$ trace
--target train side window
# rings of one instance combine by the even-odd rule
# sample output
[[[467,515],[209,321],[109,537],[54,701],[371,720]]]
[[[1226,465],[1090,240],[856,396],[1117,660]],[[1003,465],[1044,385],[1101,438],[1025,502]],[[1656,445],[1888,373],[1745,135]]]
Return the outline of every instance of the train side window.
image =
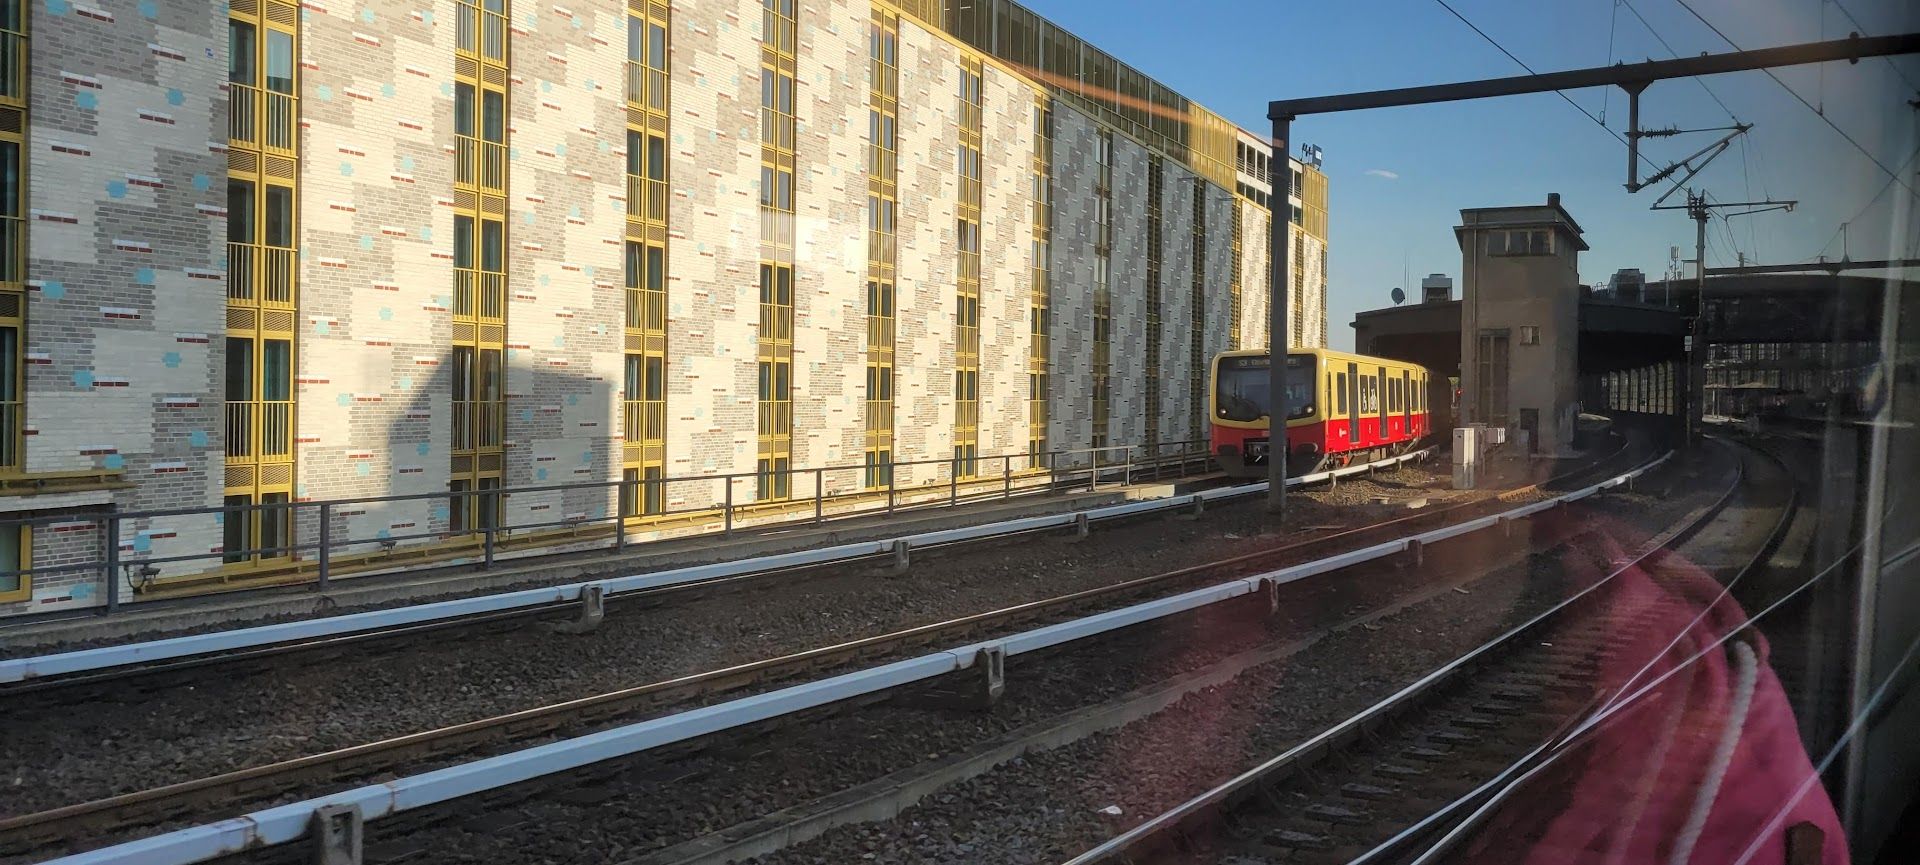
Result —
[[[1336,401],[1338,414],[1345,417],[1348,412],[1348,380],[1346,372],[1337,373]]]

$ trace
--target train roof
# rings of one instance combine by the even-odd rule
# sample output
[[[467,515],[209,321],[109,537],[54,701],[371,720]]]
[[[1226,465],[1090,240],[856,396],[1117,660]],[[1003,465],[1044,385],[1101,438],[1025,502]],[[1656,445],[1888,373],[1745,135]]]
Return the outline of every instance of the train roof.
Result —
[[[1312,355],[1327,361],[1339,361],[1364,363],[1380,366],[1422,368],[1419,364],[1400,360],[1323,348],[1296,347],[1289,350],[1289,355]],[[1219,353],[1216,357],[1240,357],[1267,356],[1269,352],[1265,349],[1238,349]]]

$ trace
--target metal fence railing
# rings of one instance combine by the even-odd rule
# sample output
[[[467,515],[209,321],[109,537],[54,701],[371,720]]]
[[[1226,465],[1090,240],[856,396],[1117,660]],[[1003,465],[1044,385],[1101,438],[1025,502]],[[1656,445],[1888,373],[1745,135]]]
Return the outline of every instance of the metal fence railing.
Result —
[[[217,592],[229,578],[273,576],[272,586],[308,583],[323,591],[337,572],[374,573],[425,563],[474,563],[488,570],[501,558],[600,549],[623,551],[634,545],[714,532],[722,535],[1015,496],[1086,490],[1197,473],[1210,467],[1206,442],[1163,442],[1154,449],[1128,445],[973,457],[969,460],[941,459],[776,470],[786,495],[769,502],[751,496],[766,474],[751,472],[476,489],[348,499],[296,501],[131,512],[71,513],[0,519],[0,532],[15,527],[92,538],[87,555],[67,553],[51,564],[0,573],[0,583],[90,574],[104,581],[104,613],[113,613],[133,594],[204,579]],[[199,518],[280,529],[254,533],[242,549],[216,549],[152,556],[149,544],[122,542],[144,537],[156,526]],[[504,517],[513,496],[583,495],[609,503],[605,516],[538,516],[515,522]],[[349,517],[410,503],[413,507],[445,508],[441,522],[412,532],[349,533]],[[481,510],[492,519],[470,518]]]

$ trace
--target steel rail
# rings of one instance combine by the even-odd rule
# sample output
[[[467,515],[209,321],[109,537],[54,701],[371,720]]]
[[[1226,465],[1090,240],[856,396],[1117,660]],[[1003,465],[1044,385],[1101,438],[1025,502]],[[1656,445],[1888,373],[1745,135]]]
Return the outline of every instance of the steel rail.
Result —
[[[1190,506],[1197,501],[1215,501],[1255,495],[1265,486],[1252,484],[1060,514],[1012,519],[978,526],[928,532],[901,537],[670,570],[336,616],[98,648],[0,660],[0,697],[58,686],[108,681],[116,676],[102,671],[117,670],[133,675],[191,668],[198,665],[301,651],[502,620],[555,613],[573,608],[589,586],[602,586],[608,603],[713,588],[718,585],[885,558],[903,541],[915,550],[943,549],[994,542],[1072,524],[1081,513],[1091,522],[1105,522]],[[1395,465],[1432,454],[1431,447],[1372,463],[1289,480],[1292,485],[1312,484]]]
[[[288,760],[0,820],[0,850],[18,849],[92,831],[159,821],[194,808],[253,794],[272,780],[280,788],[377,771],[420,756],[465,752],[507,736],[524,737],[714,693],[721,693],[929,643],[1058,616],[1110,601],[1270,567],[1283,560],[1325,555],[1459,520],[1524,494],[1593,474],[1629,451],[1624,446],[1594,462],[1528,486],[1434,510],[1109,585],[777,657]]]
[[[1629,693],[1631,686],[1659,659],[1672,651],[1682,636],[1703,620],[1705,613],[1731,595],[1731,589],[1773,557],[1801,506],[1800,488],[1796,482],[1761,545],[1724,584],[1722,590],[1694,619],[1613,694],[1600,696],[1588,710],[1575,713],[1552,736],[1482,784],[1351,861],[1348,865],[1373,865],[1407,853],[1409,846],[1444,829],[1445,836],[1417,860],[1421,863],[1475,825],[1525,780],[1558,759],[1587,728],[1584,719],[1604,716]],[[1750,450],[1770,460],[1789,476],[1793,474],[1780,457],[1763,448],[1749,446]]]
[[[1172,596],[1001,638],[678,713],[374,785],[67,857],[65,863],[194,862],[243,848],[284,843],[306,835],[308,814],[327,803],[350,803],[370,819],[488,789],[574,769],[597,762],[892,689],[971,668],[989,651],[1010,655],[1035,651],[1243,596],[1267,586],[1286,583],[1397,554],[1416,541],[1431,543],[1552,510],[1559,500],[1528,505],[1455,526]],[[1670,453],[1629,472],[1561,497],[1569,501],[1620,485],[1669,461]],[[677,683],[699,682],[700,675]]]
[[[443,630],[466,629],[492,623],[545,616],[577,609],[577,600],[561,600],[538,605],[347,634],[186,657],[182,659],[142,664],[136,663],[62,676],[36,676],[9,684],[0,683],[0,698],[87,686],[97,686],[123,680],[328,649],[366,642],[379,642]],[[774,567],[633,590],[606,597],[607,605],[668,598],[694,599],[715,591],[813,570],[887,558],[892,553],[883,551],[852,555],[842,559]],[[1535,483],[1423,514],[1458,513],[1459,508],[1490,500],[1511,501],[1597,473],[1628,452],[1630,445],[1624,442],[1618,449],[1585,465]],[[1000,534],[927,544],[921,550],[964,548],[1052,530],[1058,527],[1050,525],[1038,528],[1015,528]],[[1359,529],[1397,524],[1412,525],[1416,518],[1404,518]],[[1391,460],[1397,463],[1432,449],[1424,449]],[[1353,474],[1370,468],[1368,464],[1345,469]],[[1129,516],[1098,518],[1100,522]]]
[[[1269,784],[1281,780],[1336,749],[1359,738],[1434,693],[1492,653],[1508,648],[1557,620],[1575,605],[1591,597],[1622,575],[1692,535],[1713,519],[1730,501],[1745,477],[1741,471],[1716,500],[1692,519],[1649,544],[1593,584],[1534,617],[1440,667],[1366,709],[1221,784],[1186,801],[1069,860],[1063,865],[1102,865],[1137,862],[1142,854],[1174,844],[1174,837],[1193,825],[1219,820],[1220,813],[1242,803]]]

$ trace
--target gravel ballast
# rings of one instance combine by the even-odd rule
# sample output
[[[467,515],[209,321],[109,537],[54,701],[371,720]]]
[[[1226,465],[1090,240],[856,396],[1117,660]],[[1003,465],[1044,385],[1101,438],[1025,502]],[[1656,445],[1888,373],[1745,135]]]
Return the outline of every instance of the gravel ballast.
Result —
[[[578,779],[457,820],[426,825],[374,824],[368,833],[369,862],[443,863],[533,861],[614,863],[973,747],[1030,724],[1057,717],[1266,644],[1334,611],[1357,614],[1407,588],[1382,574],[1367,591],[1317,591],[1301,599],[1296,613],[1257,623],[1224,610],[1146,627],[1110,641],[1079,645],[1050,655],[1018,657],[1008,664],[1007,698],[991,712],[922,708],[907,702],[885,703],[712,749],[689,758],[664,762],[642,756],[584,783]],[[1398,675],[1396,665],[1376,673],[1375,658],[1344,645],[1337,654],[1308,664],[1305,653],[1275,667],[1314,681],[1334,673],[1358,686],[1382,687]],[[1374,656],[1395,655],[1408,627],[1484,639],[1480,624],[1461,631],[1452,611],[1431,619],[1389,619],[1377,629],[1350,632],[1382,638],[1370,652]],[[1514,593],[1525,577],[1513,576],[1493,593]],[[1406,662],[1408,672],[1445,651]],[[1133,770],[1163,771],[1150,762],[1129,764]],[[1358,671],[1348,665],[1355,657],[1368,658]],[[1584,550],[1597,563],[1597,550]]]
[[[1257,501],[1211,508],[1201,521],[1154,518],[1095,528],[1093,538],[1075,545],[1040,536],[918,557],[907,575],[885,576],[869,564],[821,570],[816,576],[784,578],[747,590],[638,610],[610,604],[605,622],[592,635],[562,636],[531,623],[505,630],[446,632],[317,661],[297,655],[247,674],[215,671],[155,690],[122,690],[93,699],[81,712],[71,706],[41,705],[29,694],[0,709],[10,733],[0,741],[0,765],[8,766],[1,813],[15,815],[387,738],[1028,602],[1276,546],[1312,535],[1274,533]],[[1404,507],[1369,504],[1328,505],[1314,500],[1325,491],[1300,495],[1290,526],[1350,526],[1408,513]],[[1410,467],[1340,487],[1337,495],[1402,497],[1435,481],[1432,473]]]
[[[369,861],[446,862],[544,861],[617,862],[978,744],[1007,731],[1190,670],[1276,637],[1276,632],[1359,612],[1408,588],[1371,571],[1362,579],[1317,585],[1270,624],[1251,631],[1201,617],[1139,630],[1103,649],[1077,649],[1039,663],[1017,658],[1009,667],[1009,700],[991,713],[952,712],[889,704],[846,713],[669,761],[641,757],[544,789],[464,808],[451,820],[446,813],[384,821],[369,828]],[[1301,716],[1302,729],[1315,729],[1381,696],[1381,691],[1435,666],[1560,596],[1557,562],[1534,563],[1461,592],[1448,592],[1370,628],[1348,630],[1280,665],[1267,690],[1301,688],[1271,702]],[[805,845],[778,861],[1033,861],[1023,856],[1002,859],[945,845],[950,837],[920,832],[870,858],[868,840],[809,854]],[[1692,502],[1680,500],[1605,529],[1626,547],[1670,525]],[[1159,789],[1139,779],[1164,773],[1178,786],[1189,775],[1179,761],[1129,757],[1111,791]],[[1223,727],[1190,721],[1173,727],[1198,738],[1197,751],[1227,751],[1217,739]],[[1481,554],[1488,559],[1524,546],[1523,540],[1487,537]],[[1278,726],[1264,738],[1249,736],[1242,751],[1255,754],[1290,735]],[[1065,816],[1059,801],[1019,813],[1042,824]],[[1043,835],[1008,828],[1000,837],[1013,846]],[[1583,541],[1582,548],[1589,573],[1601,568],[1598,550]],[[811,844],[828,844],[868,826],[838,831]],[[914,849],[932,844],[934,859],[915,859]]]

